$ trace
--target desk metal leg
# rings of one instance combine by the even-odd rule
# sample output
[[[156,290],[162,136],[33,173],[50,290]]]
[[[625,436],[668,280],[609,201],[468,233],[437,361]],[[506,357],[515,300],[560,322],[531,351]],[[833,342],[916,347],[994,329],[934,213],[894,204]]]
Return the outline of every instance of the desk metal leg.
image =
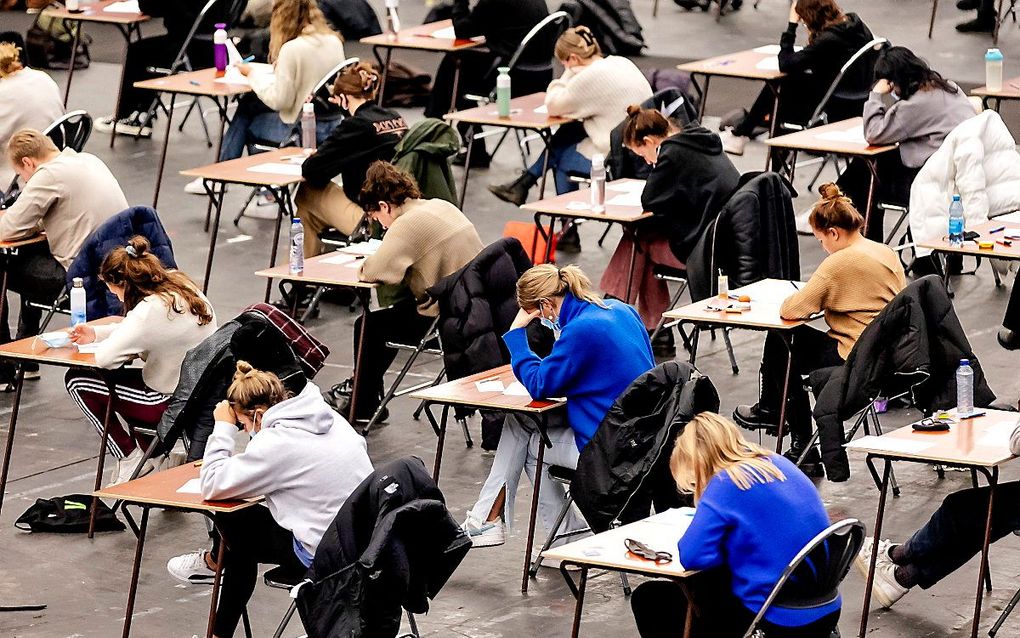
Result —
[[[577,638],[579,635],[579,630],[588,575],[588,567],[582,565],[576,595],[575,610],[571,634],[572,638]]]
[[[464,165],[464,174],[462,182],[459,205],[459,209],[463,210],[465,201],[471,165],[471,161],[474,143],[475,125],[469,125],[467,131],[468,142],[467,145],[467,152]]]
[[[380,88],[378,96],[378,103],[380,106],[384,106],[385,91],[388,79],[388,72],[393,50],[390,46],[386,48],[385,62],[380,56],[378,50],[378,46],[373,46],[373,54],[378,62],[382,65],[380,84]]]
[[[104,381],[107,387],[109,400],[104,418],[103,429],[100,445],[99,456],[94,486],[94,491],[101,490],[106,453],[107,453],[110,424],[115,417],[113,407],[117,399],[117,395],[114,382],[108,375],[104,374]],[[98,507],[99,497],[93,497],[91,505],[88,533],[88,538],[93,539],[96,514]]]
[[[544,198],[547,178],[551,140],[551,132],[549,129],[545,129],[538,132],[544,144],[542,175],[540,182],[540,192],[539,197],[540,199]],[[470,163],[470,155],[467,162]]]
[[[116,125],[123,95],[123,89],[124,77],[126,73],[126,64],[121,65],[121,72],[118,84],[117,95],[115,103],[113,118],[114,120],[111,133],[110,142],[110,149],[114,147],[115,141],[117,134]],[[137,34],[139,41],[141,38],[140,27],[136,24],[118,28],[125,39],[125,61],[129,53],[128,48],[131,42],[132,34]],[[72,70],[73,68],[74,55],[72,52]],[[67,87],[70,88],[70,80]]]
[[[4,498],[13,448],[16,426],[20,407],[24,378],[24,369],[23,365],[18,365],[15,380],[15,392],[10,420],[7,440],[4,455],[2,468],[0,468],[0,511],[2,511],[3,502]],[[6,282],[6,274],[3,281]]]
[[[867,195],[865,213],[865,223],[864,227],[866,232],[870,221],[871,211],[873,206],[877,179],[877,161],[873,158],[867,158],[866,161],[870,174],[869,185]]]
[[[982,560],[980,561],[971,637],[977,638],[979,628],[981,609],[988,566],[989,549],[991,537],[991,530],[993,518],[994,498],[997,485],[998,473],[998,468],[994,467],[989,470],[982,467],[980,471],[985,474],[990,486],[989,494],[988,509],[986,517],[986,524],[982,548]]]
[[[702,91],[701,89],[694,80],[694,76],[692,73],[692,81],[699,95],[700,100],[699,109],[699,121],[704,119],[711,77],[710,75],[705,75],[704,89]]]
[[[778,333],[787,349],[788,356],[781,399],[779,419],[777,433],[776,453],[781,455],[786,423],[787,406],[789,387],[791,381],[792,365],[792,336],[785,331],[778,332]]]
[[[218,236],[219,225],[225,190],[225,184],[205,179],[203,179],[203,185],[210,199],[210,203],[214,207],[215,211],[205,271],[202,290],[203,294],[208,293],[210,279],[216,244]],[[219,184],[219,193],[215,192],[214,185]]]
[[[775,138],[778,125],[778,111],[780,99],[780,94],[781,86],[779,82],[767,82],[766,86],[772,91],[774,100],[771,118],[769,124],[769,135],[770,139]],[[773,152],[780,152],[771,148],[766,152],[765,165],[765,170],[769,172],[772,162],[772,158]],[[793,179],[791,170],[791,183]]]
[[[544,456],[546,445],[543,437],[540,437],[538,445],[538,451],[529,524],[524,561],[521,592],[527,595],[529,582],[529,571],[531,559],[531,555],[533,548],[538,505],[544,465]]]
[[[441,420],[437,422],[432,412],[432,403],[425,403],[424,408],[427,417],[437,436],[437,445],[433,473],[433,479],[438,486],[440,473],[443,452],[445,444],[445,439],[449,410],[449,405],[444,405]]]
[[[874,531],[874,540],[865,589],[861,622],[858,638],[865,638],[867,630],[868,617],[879,547],[878,539],[881,539],[883,522],[891,469],[891,460],[885,459],[880,489],[880,493]],[[866,462],[873,475],[877,475],[874,465],[874,457],[868,454]]]
[[[546,242],[545,253],[545,263],[552,263],[554,257],[553,244],[553,239],[555,228],[556,218],[552,215],[549,216],[549,224],[547,232],[541,222],[542,213],[536,213],[534,217],[537,229],[537,233],[532,245],[531,255],[533,259],[537,252],[537,236],[541,235]]]
[[[70,63],[68,71],[68,75],[63,98],[63,104],[66,110],[69,99],[69,95],[75,69],[76,55],[80,42],[80,38],[83,25],[82,21],[74,21],[75,25],[72,44]],[[65,19],[64,23],[65,29],[71,21]],[[116,121],[116,112],[113,117]]]
[[[999,32],[1003,18],[1002,12],[1003,10],[1003,0],[999,0],[997,4],[996,16],[993,31],[993,45],[997,45],[998,40]]]
[[[697,355],[701,329],[699,325],[694,324],[692,327],[692,331],[690,339],[690,353],[689,362],[692,366],[696,366]]]
[[[160,190],[164,172],[172,123],[175,104],[177,94],[172,92],[168,112],[168,119],[164,136],[163,145],[160,160],[158,165],[156,182],[153,197],[153,202],[152,207],[156,210],[158,202]]]
[[[639,235],[637,226],[632,227],[632,239],[626,291],[626,303],[630,304],[634,303],[631,297],[632,293],[632,288],[636,259],[638,248]]]
[[[207,627],[206,638],[213,638],[213,634],[220,587],[222,579],[222,572],[226,542],[221,533],[217,529],[217,533],[221,536],[216,558],[216,567],[212,589]],[[215,518],[213,522],[215,527]]]
[[[136,545],[129,588],[122,634],[122,638],[129,638],[134,607],[145,540],[150,507],[142,506],[142,513],[140,525],[140,530],[136,540]]]
[[[462,59],[460,55],[455,53],[453,57],[454,61],[454,72],[453,76],[451,100],[449,111],[449,113],[456,111],[459,86],[462,68]]]
[[[278,254],[278,246],[281,230],[282,221],[285,216],[291,217],[290,191],[289,187],[284,186],[277,189],[270,189],[278,203],[278,211],[270,253],[269,268],[274,268]],[[266,289],[264,299],[265,303],[269,303],[272,287],[272,278],[267,278]],[[295,300],[297,295],[297,284],[295,281]]]
[[[228,103],[226,98],[224,98],[224,103],[220,113],[220,126],[216,149],[215,160],[219,161],[227,120],[228,122],[227,109]],[[210,194],[210,199],[207,205],[206,218],[204,228],[204,232],[209,232],[211,214],[214,201]],[[225,190],[225,184],[221,184],[221,189]],[[217,220],[219,215],[219,211],[217,211]],[[217,99],[217,107],[219,103]]]
[[[361,385],[362,365],[361,366],[365,342],[366,327],[370,313],[370,291],[366,290],[362,290],[359,295],[362,308],[361,325],[358,334],[358,344],[357,353],[355,357],[352,379],[352,383],[351,398],[349,404],[348,418],[353,427],[356,422],[355,418],[358,393]],[[297,295],[298,291],[296,285],[291,294]]]
[[[938,0],[933,0],[930,18],[928,33],[928,38],[931,39],[932,38],[934,25],[938,4]]]

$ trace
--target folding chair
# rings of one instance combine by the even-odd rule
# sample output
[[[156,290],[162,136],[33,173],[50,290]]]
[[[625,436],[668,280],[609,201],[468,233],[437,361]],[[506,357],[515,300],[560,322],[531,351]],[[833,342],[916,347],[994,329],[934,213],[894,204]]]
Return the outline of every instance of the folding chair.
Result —
[[[50,138],[59,150],[70,148],[80,153],[90,137],[93,127],[92,117],[84,110],[75,110],[64,114],[45,128],[43,134]],[[0,203],[15,196],[18,191],[18,179],[16,175],[6,191],[0,191]]]
[[[845,519],[832,525],[818,534],[801,549],[790,562],[762,605],[743,638],[764,638],[765,634],[759,627],[767,611],[774,605],[786,608],[805,609],[822,607],[835,601],[839,595],[838,587],[847,574],[864,541],[866,527],[857,519]]]
[[[687,271],[660,265],[655,265],[653,269],[653,276],[657,279],[678,284],[677,290],[673,295],[670,302],[669,310],[675,308],[683,294],[688,289]],[[681,320],[668,320],[663,316],[649,337],[653,341],[660,331],[677,328],[686,349],[691,353],[693,346],[690,337],[684,329]],[[731,365],[734,374],[740,374],[729,337],[729,329],[723,329],[724,339]],[[714,339],[714,330],[712,334]]]

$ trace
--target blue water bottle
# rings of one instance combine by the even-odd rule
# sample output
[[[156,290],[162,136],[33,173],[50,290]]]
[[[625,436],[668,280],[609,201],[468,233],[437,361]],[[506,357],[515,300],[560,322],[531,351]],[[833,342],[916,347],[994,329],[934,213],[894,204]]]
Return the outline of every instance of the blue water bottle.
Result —
[[[956,374],[957,392],[957,415],[964,419],[974,412],[973,395],[973,383],[974,373],[969,363],[969,359],[961,359],[959,367]]]
[[[965,226],[963,205],[959,194],[954,194],[949,210],[948,235],[950,245],[954,247],[961,247],[964,240]]]

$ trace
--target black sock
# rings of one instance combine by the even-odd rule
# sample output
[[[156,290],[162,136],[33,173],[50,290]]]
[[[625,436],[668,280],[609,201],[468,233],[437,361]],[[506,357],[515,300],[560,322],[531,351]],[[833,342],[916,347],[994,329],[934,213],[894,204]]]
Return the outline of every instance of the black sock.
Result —
[[[908,589],[917,585],[917,577],[913,565],[897,565],[894,571],[894,577],[898,584],[903,587]]]

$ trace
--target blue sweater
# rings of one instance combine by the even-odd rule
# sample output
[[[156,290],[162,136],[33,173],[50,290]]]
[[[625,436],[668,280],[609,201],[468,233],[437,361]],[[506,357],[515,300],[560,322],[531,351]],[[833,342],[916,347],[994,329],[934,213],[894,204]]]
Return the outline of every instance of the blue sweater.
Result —
[[[525,328],[512,330],[502,336],[509,350],[514,374],[532,396],[537,398],[567,397],[567,415],[578,449],[583,449],[618,396],[639,376],[655,366],[648,334],[638,314],[631,306],[615,300],[605,300],[606,308],[579,300],[568,292],[565,296],[559,314],[561,333],[548,356],[542,360],[530,349]]]
[[[789,562],[812,538],[831,524],[815,487],[798,468],[782,456],[771,455],[771,460],[785,476],[787,480],[753,484],[748,490],[740,490],[723,471],[712,478],[699,501],[689,528],[678,544],[680,561],[685,568],[699,570],[725,567],[731,572],[733,592],[752,613],[757,613]],[[792,627],[808,624],[839,609],[842,602],[838,598],[832,604],[812,609],[791,609],[772,606],[764,617],[776,625]]]

